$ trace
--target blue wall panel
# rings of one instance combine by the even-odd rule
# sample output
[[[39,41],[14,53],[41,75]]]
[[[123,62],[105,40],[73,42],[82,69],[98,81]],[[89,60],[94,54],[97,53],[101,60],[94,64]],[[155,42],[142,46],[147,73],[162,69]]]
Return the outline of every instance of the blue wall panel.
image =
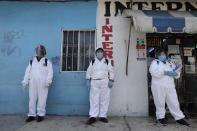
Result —
[[[85,72],[68,72],[60,73],[60,61],[62,34],[61,29],[96,29],[96,15],[97,1],[93,2],[0,2],[0,114],[23,114],[28,112],[28,90],[22,90],[21,85],[26,67],[34,54],[34,49],[39,42],[47,47],[47,57],[53,62],[54,74],[54,80],[51,88],[50,86],[47,104],[47,114],[70,115],[87,115],[89,110],[88,91],[85,85]]]

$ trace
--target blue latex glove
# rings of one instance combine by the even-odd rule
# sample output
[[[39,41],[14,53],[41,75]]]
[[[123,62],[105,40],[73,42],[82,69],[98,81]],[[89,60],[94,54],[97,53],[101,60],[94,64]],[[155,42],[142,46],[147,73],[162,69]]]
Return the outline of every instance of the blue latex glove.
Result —
[[[113,87],[113,82],[111,81],[108,82],[108,87],[111,88]]]
[[[164,71],[164,75],[166,75],[174,77],[178,76],[178,73],[173,71]]]
[[[167,77],[170,71],[164,71],[164,75],[167,75]]]
[[[91,84],[90,80],[86,80],[86,85],[88,89],[89,91],[91,86],[90,82]]]

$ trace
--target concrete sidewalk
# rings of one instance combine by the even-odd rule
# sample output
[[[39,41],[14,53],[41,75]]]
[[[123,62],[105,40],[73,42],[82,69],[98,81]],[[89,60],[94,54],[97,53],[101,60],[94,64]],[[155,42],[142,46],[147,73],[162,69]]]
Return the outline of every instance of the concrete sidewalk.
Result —
[[[109,123],[105,124],[107,123],[98,122],[90,126],[86,125],[85,123],[87,119],[87,117],[79,117],[73,116],[75,117],[65,116],[47,116],[45,120],[43,122],[37,123],[36,121],[28,123],[25,123],[26,116],[22,115],[0,115],[0,131],[197,131],[197,119],[191,119],[187,121],[192,125],[189,127],[178,125],[174,120],[170,119],[168,122],[168,126],[163,127],[158,124],[156,124],[155,119],[150,117],[109,117]]]

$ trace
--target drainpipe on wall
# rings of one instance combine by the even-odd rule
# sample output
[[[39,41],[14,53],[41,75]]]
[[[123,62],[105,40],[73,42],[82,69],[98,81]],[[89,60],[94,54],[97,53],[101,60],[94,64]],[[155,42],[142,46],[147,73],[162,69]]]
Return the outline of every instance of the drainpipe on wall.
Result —
[[[131,32],[132,21],[130,22],[129,35],[128,41],[127,52],[126,65],[126,76],[128,76],[128,62],[129,58],[130,46]],[[132,8],[132,0],[130,0],[131,6],[131,10]]]

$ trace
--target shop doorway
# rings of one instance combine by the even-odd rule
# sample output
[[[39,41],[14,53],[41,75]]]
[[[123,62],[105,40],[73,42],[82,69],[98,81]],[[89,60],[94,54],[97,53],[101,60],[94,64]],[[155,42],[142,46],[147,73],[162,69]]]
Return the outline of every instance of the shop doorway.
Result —
[[[197,34],[160,34],[156,33],[154,34],[147,34],[147,60],[148,70],[152,60],[154,59],[156,55],[156,51],[160,48],[162,48],[168,51],[169,61],[170,61],[176,64],[182,64],[182,73],[180,79],[176,80],[175,79],[177,93],[182,111],[189,117],[192,117],[197,116],[197,61]],[[153,99],[151,91],[151,77],[149,71],[148,74],[148,78],[149,100],[149,115],[151,116],[155,116],[155,108]],[[167,110],[167,114],[169,114],[168,109]]]

